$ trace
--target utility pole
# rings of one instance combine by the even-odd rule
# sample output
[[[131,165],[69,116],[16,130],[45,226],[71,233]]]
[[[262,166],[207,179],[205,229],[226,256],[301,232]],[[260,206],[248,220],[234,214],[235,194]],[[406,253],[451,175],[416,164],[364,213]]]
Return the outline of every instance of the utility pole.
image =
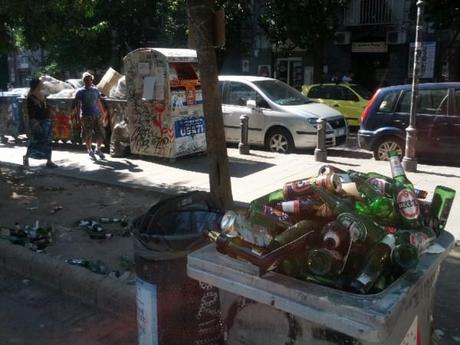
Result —
[[[221,94],[218,85],[218,74],[215,48],[213,43],[215,35],[214,28],[215,0],[187,0],[187,12],[189,32],[189,44],[197,50],[198,66],[200,73],[200,79],[203,96],[203,106],[206,123],[206,133],[210,186],[211,193],[218,201],[222,209],[228,209],[233,207],[233,201],[225,135],[223,121],[221,102]]]
[[[416,151],[415,147],[417,139],[416,123],[416,119],[418,95],[418,88],[422,49],[423,20],[424,10],[424,0],[418,0],[416,4],[417,8],[416,30],[414,56],[413,73],[411,100],[409,125],[406,129],[406,138],[405,155],[403,159],[402,164],[405,170],[411,172],[417,172],[417,166]]]

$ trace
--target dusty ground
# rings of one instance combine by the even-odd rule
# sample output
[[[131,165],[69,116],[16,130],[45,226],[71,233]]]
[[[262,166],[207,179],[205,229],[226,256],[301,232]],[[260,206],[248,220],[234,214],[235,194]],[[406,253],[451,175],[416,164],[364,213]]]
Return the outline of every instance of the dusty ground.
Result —
[[[11,273],[0,270],[0,303],[2,307],[0,315],[0,345],[28,345],[32,344],[41,345],[133,345],[137,344],[137,325],[135,321],[129,322],[120,320],[85,305],[67,296],[62,295],[52,290],[43,287],[38,284]]]
[[[46,171],[31,171],[15,168],[0,166],[0,227],[13,227],[16,222],[23,226],[27,224],[32,225],[38,220],[42,225],[52,225],[54,230],[53,235],[54,244],[45,250],[47,254],[60,257],[64,259],[73,258],[98,259],[103,261],[110,270],[125,270],[127,261],[121,257],[127,257],[132,261],[133,250],[131,237],[125,237],[128,229],[118,224],[102,225],[115,236],[109,239],[99,240],[90,239],[86,231],[78,226],[78,222],[83,219],[97,219],[101,217],[121,218],[126,217],[130,220],[144,213],[161,198],[161,194],[127,188],[115,187],[46,174]],[[63,208],[55,213],[55,207]]]

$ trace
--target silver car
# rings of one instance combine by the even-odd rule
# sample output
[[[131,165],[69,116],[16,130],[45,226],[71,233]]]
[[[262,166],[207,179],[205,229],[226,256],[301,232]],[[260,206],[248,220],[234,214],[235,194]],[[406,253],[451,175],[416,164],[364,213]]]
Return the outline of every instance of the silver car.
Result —
[[[249,143],[255,145],[262,145],[271,151],[289,153],[296,149],[307,148],[312,148],[316,146],[316,122],[319,117],[326,121],[326,146],[336,146],[346,142],[348,131],[347,125],[343,115],[331,107],[311,101],[296,90],[283,82],[275,79],[255,76],[219,76],[219,82],[222,94],[222,107],[226,140],[228,142],[240,142],[240,116],[246,114],[249,119]]]

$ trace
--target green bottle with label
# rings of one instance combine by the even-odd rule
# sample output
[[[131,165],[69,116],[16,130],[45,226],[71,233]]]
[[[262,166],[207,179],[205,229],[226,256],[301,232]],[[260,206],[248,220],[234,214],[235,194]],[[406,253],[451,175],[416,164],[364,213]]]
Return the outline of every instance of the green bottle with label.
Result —
[[[420,228],[423,224],[423,220],[421,216],[420,207],[418,200],[415,194],[414,186],[407,177],[400,161],[399,154],[395,151],[390,151],[388,154],[393,178],[393,182],[391,190],[399,213],[399,217],[400,225],[404,228]]]

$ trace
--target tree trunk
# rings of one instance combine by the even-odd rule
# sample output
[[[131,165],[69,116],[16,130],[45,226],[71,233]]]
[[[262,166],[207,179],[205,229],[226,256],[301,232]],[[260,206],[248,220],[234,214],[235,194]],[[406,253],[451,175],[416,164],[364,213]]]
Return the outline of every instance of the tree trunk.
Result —
[[[230,177],[228,160],[223,121],[221,103],[221,95],[218,86],[218,74],[215,50],[213,46],[213,26],[214,0],[187,0],[187,12],[189,28],[193,42],[189,42],[196,47],[198,59],[198,65],[200,73],[201,86],[203,94],[203,105],[207,128],[206,133],[209,170],[210,187],[211,193],[219,202],[221,208],[228,209],[233,206],[233,202]]]

